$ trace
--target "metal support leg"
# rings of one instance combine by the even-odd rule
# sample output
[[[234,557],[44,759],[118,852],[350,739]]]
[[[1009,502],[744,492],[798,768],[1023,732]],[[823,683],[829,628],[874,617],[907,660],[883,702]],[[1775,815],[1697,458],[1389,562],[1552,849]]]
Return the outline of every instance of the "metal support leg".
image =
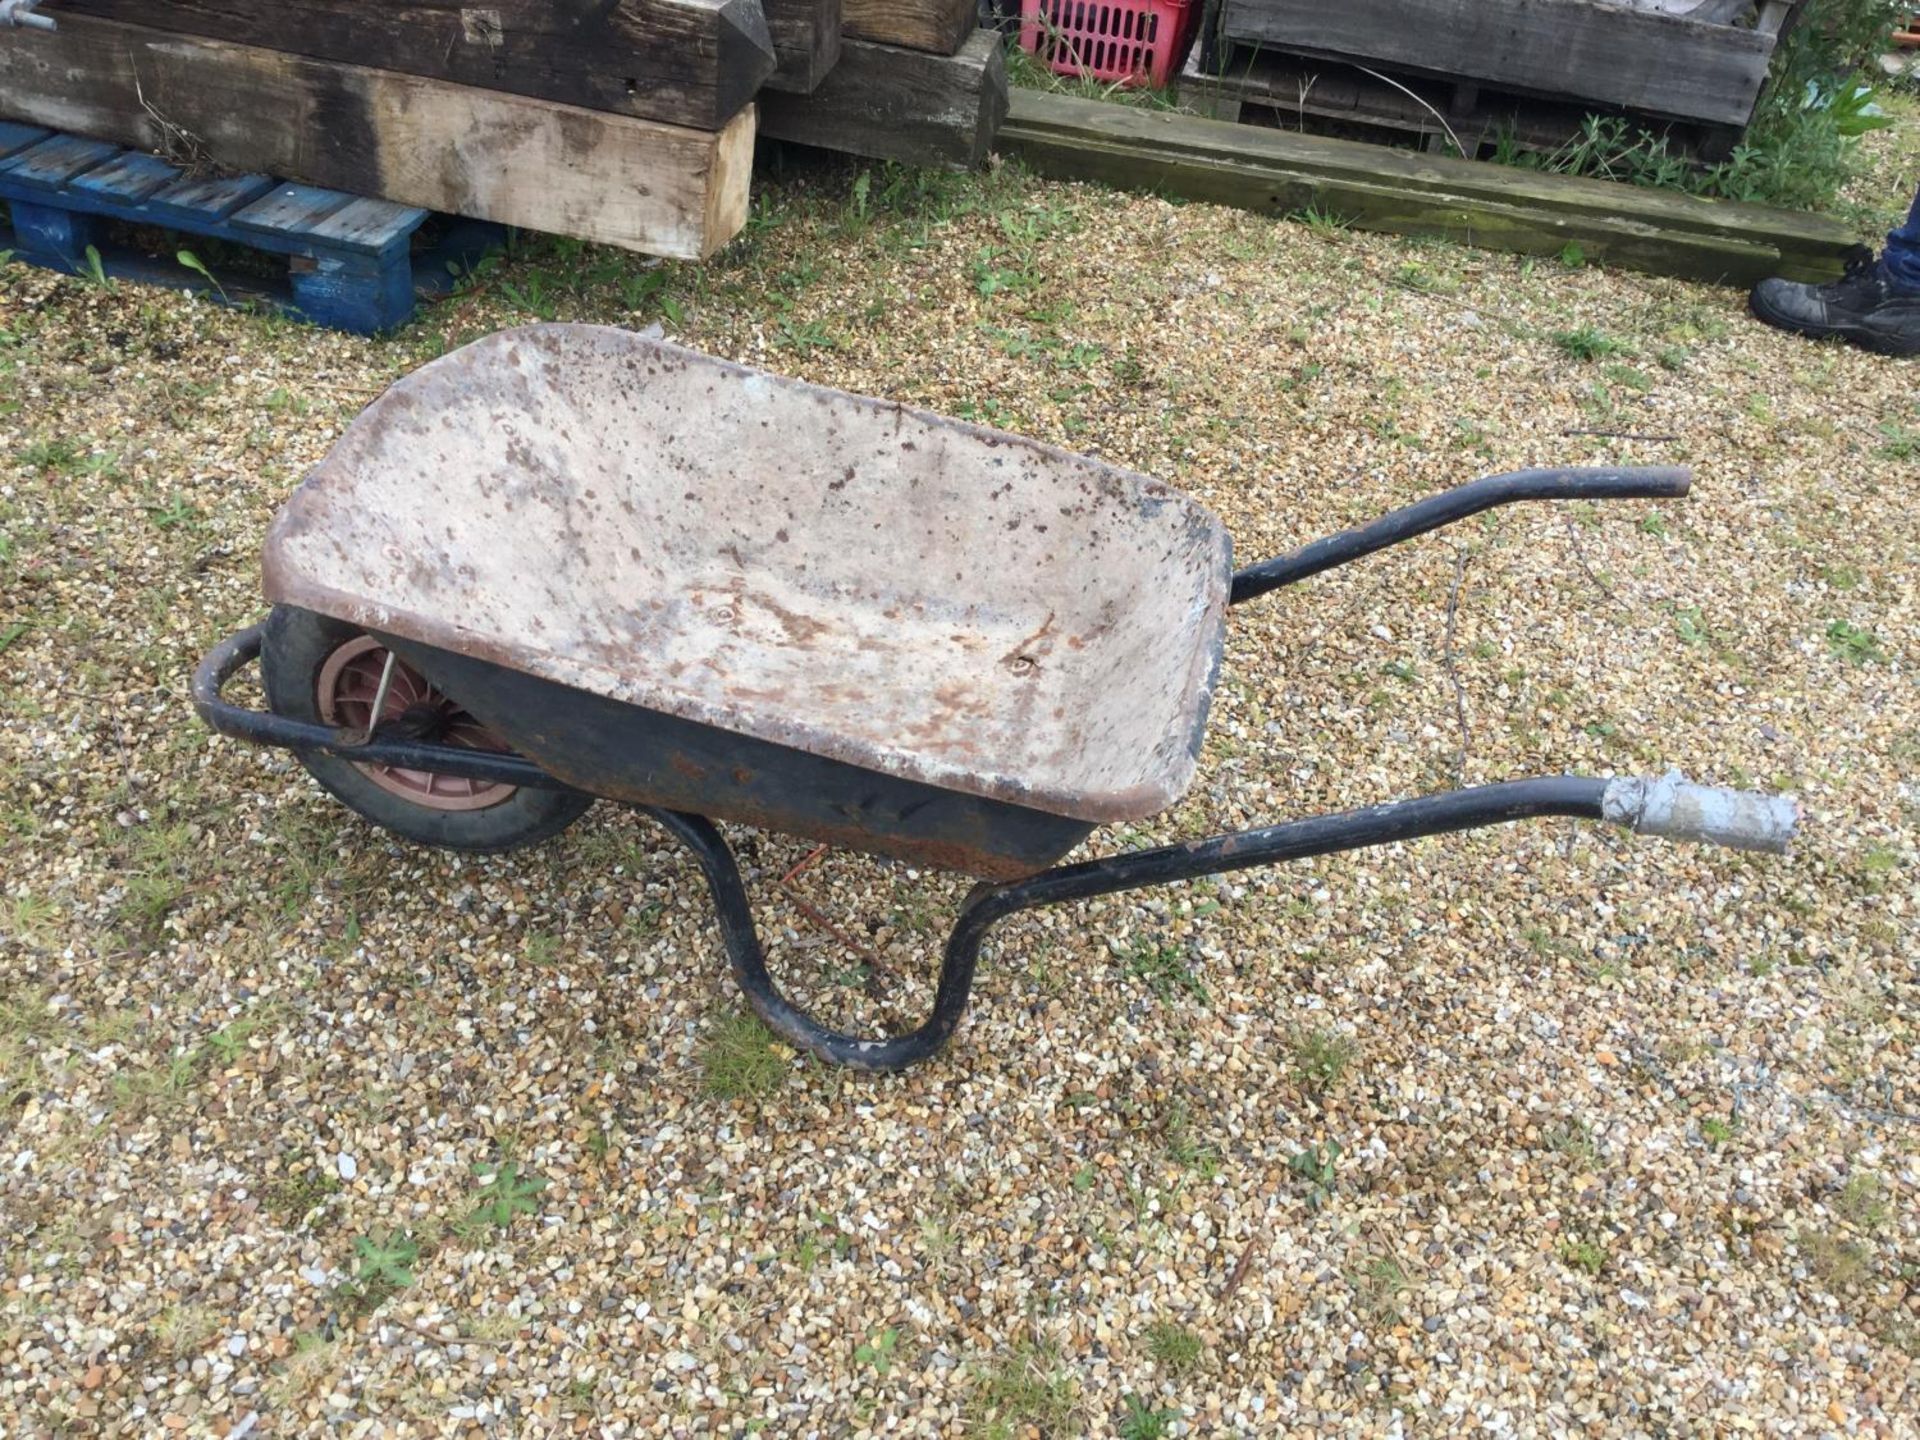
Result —
[[[830,1063],[877,1072],[899,1071],[931,1057],[946,1046],[966,1011],[981,944],[989,924],[969,925],[977,904],[971,897],[949,938],[931,1016],[922,1026],[903,1035],[881,1039],[864,1039],[828,1029],[782,995],[769,972],[752,918],[750,902],[730,848],[712,822],[702,817],[646,807],[641,811],[663,825],[689,848],[706,876],[735,978],[752,1009],[771,1030],[786,1041]]]

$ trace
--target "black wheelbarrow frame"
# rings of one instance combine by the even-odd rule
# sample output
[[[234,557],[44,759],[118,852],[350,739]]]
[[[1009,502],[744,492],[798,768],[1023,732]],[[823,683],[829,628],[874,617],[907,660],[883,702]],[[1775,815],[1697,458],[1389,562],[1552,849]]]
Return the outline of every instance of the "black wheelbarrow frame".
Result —
[[[930,1016],[912,1031],[880,1039],[850,1035],[826,1026],[785,997],[768,970],[747,890],[731,849],[713,821],[700,814],[625,801],[685,844],[705,874],[734,977],[755,1013],[783,1040],[828,1062],[878,1072],[899,1071],[938,1054],[951,1040],[966,1011],[983,944],[996,924],[1026,910],[1306,858],[1550,816],[1609,822],[1646,834],[1782,853],[1798,824],[1798,807],[1792,799],[1697,786],[1671,773],[1658,779],[1536,778],[1479,786],[1050,868],[1020,880],[976,885],[966,898],[947,940]],[[1240,604],[1492,508],[1520,501],[1679,498],[1690,490],[1690,472],[1676,467],[1527,470],[1473,481],[1232,575],[1229,603]],[[192,700],[201,719],[218,733],[256,744],[532,789],[575,791],[527,758],[383,734],[362,735],[231,704],[221,695],[230,678],[260,655],[265,627],[257,624],[226,639],[206,656],[193,677]]]

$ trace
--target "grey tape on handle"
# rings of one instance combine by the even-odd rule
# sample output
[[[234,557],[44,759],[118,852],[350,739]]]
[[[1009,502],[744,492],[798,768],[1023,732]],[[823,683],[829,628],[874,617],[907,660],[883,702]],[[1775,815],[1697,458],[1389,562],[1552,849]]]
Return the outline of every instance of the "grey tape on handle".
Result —
[[[1603,796],[1603,818],[1641,833],[1682,840],[1709,842],[1744,850],[1785,853],[1799,823],[1799,805],[1793,798],[1696,785],[1675,770],[1657,779],[1620,779],[1609,782]]]

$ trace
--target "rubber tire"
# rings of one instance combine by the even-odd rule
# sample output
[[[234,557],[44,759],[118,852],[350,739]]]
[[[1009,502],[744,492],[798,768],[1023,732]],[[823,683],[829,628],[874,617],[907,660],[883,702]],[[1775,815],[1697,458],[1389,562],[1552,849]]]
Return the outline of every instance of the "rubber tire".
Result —
[[[415,804],[376,785],[352,762],[332,756],[302,753],[299,761],[328,792],[362,817],[412,843],[467,852],[496,853],[531,846],[561,833],[591,807],[593,798],[578,792],[521,788],[500,803],[478,810],[446,811]],[[324,723],[318,703],[318,679],[328,657],[342,645],[366,633],[362,628],[294,606],[274,606],[267,624],[261,659],[262,679],[269,706],[275,714],[312,723]]]

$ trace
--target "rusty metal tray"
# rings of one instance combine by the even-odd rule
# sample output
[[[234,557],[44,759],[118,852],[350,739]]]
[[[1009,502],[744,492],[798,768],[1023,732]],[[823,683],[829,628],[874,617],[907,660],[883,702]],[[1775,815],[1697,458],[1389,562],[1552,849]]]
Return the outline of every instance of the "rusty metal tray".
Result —
[[[1221,646],[1230,577],[1230,540],[1202,505],[1147,478],[1012,435],[763,373],[607,326],[541,325],[500,333],[432,363],[397,383],[357,419],[283,510],[267,541],[264,566],[268,598],[597,695],[918,783],[1093,822],[1141,818],[1172,804],[1190,784]]]

